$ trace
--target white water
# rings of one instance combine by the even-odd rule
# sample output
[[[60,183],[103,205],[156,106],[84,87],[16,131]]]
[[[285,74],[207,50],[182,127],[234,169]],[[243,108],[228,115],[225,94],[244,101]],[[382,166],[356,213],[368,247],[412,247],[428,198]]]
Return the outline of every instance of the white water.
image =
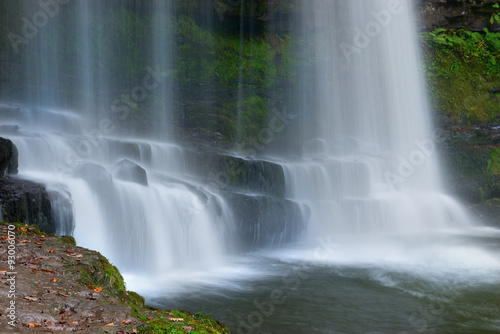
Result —
[[[4,113],[3,124],[19,124],[18,131],[8,135],[20,152],[19,160],[20,176],[46,184],[50,188],[69,193],[73,204],[74,221],[60,221],[59,233],[74,235],[79,245],[100,251],[121,269],[133,272],[145,272],[158,275],[180,268],[203,268],[217,265],[225,251],[225,239],[232,239],[230,211],[222,198],[201,188],[202,184],[197,183],[190,179],[180,180],[178,172],[182,158],[180,148],[174,145],[157,142],[105,137],[93,138],[80,135],[87,130],[79,126],[86,123],[78,116],[70,112],[41,109],[36,110],[16,108],[9,109],[14,116],[9,119]],[[124,159],[128,159],[145,168],[148,182],[147,186],[134,179],[122,180],[115,164]],[[41,118],[47,120],[46,124],[38,122]]]
[[[442,191],[430,119],[421,73],[412,5],[409,1],[319,1],[306,2],[300,21],[308,43],[305,52],[315,52],[316,64],[313,68],[315,80],[310,79],[310,67],[302,73],[302,85],[297,91],[302,92],[312,85],[314,89],[313,96],[303,94],[301,105],[313,105],[317,110],[306,109],[300,124],[303,152],[301,161],[284,163],[289,197],[307,204],[313,209],[308,236],[312,239],[327,236],[340,240],[345,239],[361,248],[367,237],[382,234],[392,234],[396,240],[401,236],[417,233],[433,234],[442,229],[470,227],[469,220],[461,206]],[[373,244],[367,252],[373,252]],[[382,244],[389,242],[385,237]]]

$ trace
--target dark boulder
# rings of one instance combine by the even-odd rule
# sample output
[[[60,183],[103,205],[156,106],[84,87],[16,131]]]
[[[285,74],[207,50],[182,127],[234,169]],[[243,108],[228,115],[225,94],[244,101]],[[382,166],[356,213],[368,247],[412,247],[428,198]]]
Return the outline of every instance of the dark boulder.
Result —
[[[133,162],[127,159],[123,159],[116,164],[113,168],[113,175],[118,179],[131,182],[137,183],[143,185],[148,186],[148,182],[147,175],[145,169]]]
[[[95,164],[91,163],[85,163],[80,165],[75,168],[73,173],[75,177],[83,179],[92,187],[97,190],[103,190],[103,191],[112,187],[113,180],[111,175],[107,169],[100,165]]]
[[[266,196],[252,196],[235,193],[226,193],[224,196],[229,205],[232,209],[233,217],[237,227],[238,233],[243,250],[253,249],[263,247],[269,247],[297,240],[306,230],[309,213],[307,206],[302,208],[298,203],[284,199]]]
[[[0,138],[0,177],[6,175],[6,174],[10,175],[14,175],[18,173],[18,151],[15,145],[9,139]]]
[[[0,220],[11,222],[22,222],[28,224],[36,225],[42,230],[48,233],[56,233],[57,228],[57,224],[53,213],[49,194],[43,185],[35,183],[30,181],[13,178],[9,179],[0,179]]]
[[[264,195],[269,196],[283,197],[285,193],[285,176],[282,166],[271,162],[255,160],[248,160],[224,154],[213,152],[185,151],[185,171],[207,178],[207,182],[222,190],[234,191]]]

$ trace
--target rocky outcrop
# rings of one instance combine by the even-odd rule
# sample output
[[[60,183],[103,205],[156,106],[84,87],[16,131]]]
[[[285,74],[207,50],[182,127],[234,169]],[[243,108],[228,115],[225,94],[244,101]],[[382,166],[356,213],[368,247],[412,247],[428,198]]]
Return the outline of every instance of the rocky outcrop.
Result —
[[[37,225],[42,230],[48,233],[56,233],[56,222],[53,215],[50,197],[44,186],[30,181],[12,178],[10,179],[4,179],[0,180],[0,206],[1,220],[9,222],[23,222],[28,224]]]
[[[71,234],[73,230],[73,219],[72,202],[69,194],[63,191],[55,190],[48,191],[45,186],[28,180],[23,180],[12,176],[18,173],[18,151],[14,144],[8,139],[0,138],[0,220],[11,222],[22,222],[27,224],[36,225],[45,232],[50,233],[61,232],[59,233]]]
[[[296,203],[285,199],[266,196],[252,196],[235,193],[227,193],[225,196],[233,212],[233,218],[236,224],[238,230],[238,234],[244,246],[249,249],[272,246],[296,240],[300,235],[306,231],[307,212],[307,208],[303,208],[304,214],[302,208]]]
[[[185,152],[185,168],[187,172],[206,177],[206,182],[211,183],[218,188],[226,190],[264,195],[268,196],[283,197],[285,193],[285,177],[282,167],[277,164],[265,161],[257,160],[247,160],[221,153],[206,151],[193,151]]]
[[[491,24],[490,19],[493,13],[497,13],[498,9],[493,8],[493,5],[497,3],[497,0],[477,0],[473,1],[469,0],[420,0],[419,18],[420,30],[429,31],[439,28],[465,28],[472,31],[483,31],[484,27],[494,31],[500,31],[499,23]]]
[[[16,147],[9,139],[0,138],[0,177],[1,177],[7,174],[15,175],[18,171],[18,152]]]
[[[205,188],[218,193],[224,198],[231,209],[232,218],[236,224],[239,248],[245,250],[271,246],[295,240],[306,230],[309,217],[307,208],[285,198],[285,176],[282,166],[272,162],[235,157],[228,154],[208,149],[194,149],[185,151],[184,158],[184,171],[204,180]]]
[[[500,213],[500,146],[498,139],[499,126],[492,127],[478,127],[438,130],[438,145],[446,174],[445,180],[449,191],[467,205],[473,215],[479,220],[487,224],[496,225],[500,224],[498,220]]]
[[[116,164],[113,169],[113,173],[116,178],[122,180],[137,183],[145,186],[149,186],[148,185],[147,175],[145,169],[133,162],[127,159],[123,159]]]

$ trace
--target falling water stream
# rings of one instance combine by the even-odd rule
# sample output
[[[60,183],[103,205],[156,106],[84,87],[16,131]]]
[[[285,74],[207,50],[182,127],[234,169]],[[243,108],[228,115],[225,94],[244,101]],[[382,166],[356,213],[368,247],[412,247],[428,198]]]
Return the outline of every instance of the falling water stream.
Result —
[[[104,23],[97,18],[110,11],[114,2],[79,1],[73,6],[76,28],[63,32],[57,24],[48,25],[27,47],[25,101],[1,104],[1,123],[17,127],[0,127],[0,134],[12,140],[19,150],[20,177],[43,183],[64,198],[71,198],[72,214],[62,214],[58,233],[74,235],[79,245],[100,251],[123,271],[128,287],[146,296],[150,304],[162,307],[202,311],[228,323],[233,333],[500,333],[500,231],[475,225],[458,202],[443,192],[438,161],[420,67],[412,5],[409,1],[360,0],[302,1],[302,12],[295,19],[305,43],[296,52],[314,56],[315,63],[299,73],[299,84],[291,89],[301,109],[290,144],[301,148],[299,156],[292,157],[269,153],[262,158],[280,165],[285,173],[287,198],[303,205],[310,215],[307,232],[291,243],[248,253],[238,252],[233,210],[221,194],[205,186],[203,180],[185,172],[185,149],[178,143],[156,139],[168,137],[169,106],[174,92],[171,81],[162,81],[176,56],[165,41],[174,38],[166,21],[171,9],[168,1],[154,1],[153,33],[135,43],[150,50],[151,67],[144,70],[143,86],[130,85],[127,93],[105,73],[112,73],[114,59],[98,41],[102,37],[89,35],[90,27]],[[120,114],[129,105],[125,94],[146,94],[163,113],[149,139],[116,131],[122,124],[108,118],[109,110]],[[80,55],[73,60],[81,72],[71,79],[64,76],[55,51],[47,44],[47,38],[76,39]],[[82,91],[75,109],[63,107],[57,93],[69,81]],[[110,106],[105,113],[95,106],[101,103]],[[50,88],[47,93],[32,87]],[[25,1],[26,8],[35,2]]]

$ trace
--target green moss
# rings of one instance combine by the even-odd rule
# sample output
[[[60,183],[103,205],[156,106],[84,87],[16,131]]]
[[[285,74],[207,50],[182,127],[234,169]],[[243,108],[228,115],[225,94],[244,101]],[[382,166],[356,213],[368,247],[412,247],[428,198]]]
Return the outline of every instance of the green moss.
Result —
[[[490,158],[488,162],[488,165],[487,170],[489,174],[500,174],[500,148],[493,148],[490,153]]]
[[[176,30],[177,36],[182,36],[185,43],[178,48],[177,78],[182,84],[205,83],[214,80],[223,86],[234,87],[240,85],[257,87],[261,89],[269,88],[279,80],[291,80],[296,74],[291,53],[292,37],[285,35],[264,35],[259,37],[239,39],[240,36],[222,35],[200,28],[192,17],[182,16],[177,21]]]
[[[474,124],[500,120],[500,98],[493,93],[495,89],[500,87],[500,33],[493,33],[486,30],[483,34],[464,30],[451,30],[439,29],[431,33],[422,34],[423,43],[428,47],[424,53],[425,64],[424,68],[428,81],[428,88],[435,110],[445,111],[455,124]]]
[[[60,239],[66,243],[73,246],[76,246],[76,242],[74,238],[75,237],[69,236],[61,236]]]
[[[495,198],[491,199],[485,202],[485,204],[493,205],[498,206],[500,206],[500,198]]]

